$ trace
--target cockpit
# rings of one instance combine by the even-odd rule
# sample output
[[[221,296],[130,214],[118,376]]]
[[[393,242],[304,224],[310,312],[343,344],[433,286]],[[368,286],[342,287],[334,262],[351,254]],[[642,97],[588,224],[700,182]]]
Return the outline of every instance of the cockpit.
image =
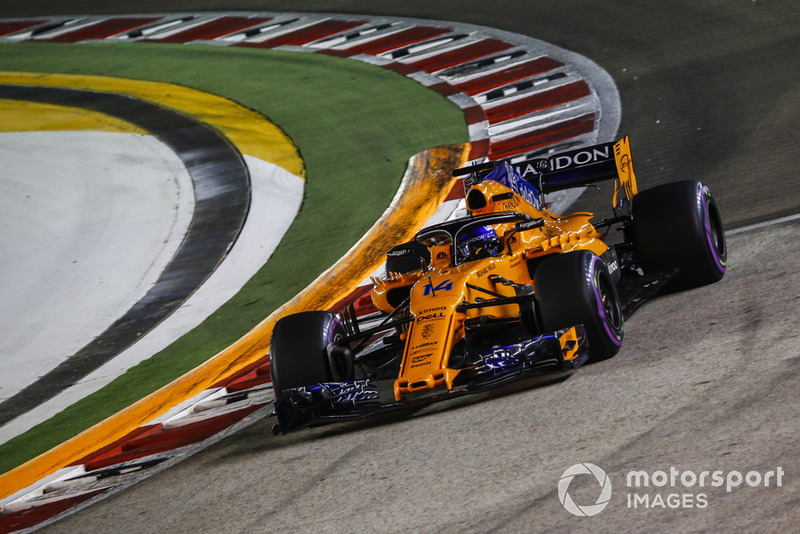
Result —
[[[450,221],[424,229],[417,234],[416,241],[430,249],[432,253],[432,262],[436,264],[437,260],[447,258],[449,265],[455,266],[468,262],[495,256],[502,253],[503,244],[502,239],[495,229],[495,225],[506,223],[515,223],[532,220],[529,216],[514,212],[462,218]]]
[[[501,243],[496,231],[491,225],[485,225],[472,228],[466,232],[461,232],[456,249],[456,264],[497,256],[501,250]]]

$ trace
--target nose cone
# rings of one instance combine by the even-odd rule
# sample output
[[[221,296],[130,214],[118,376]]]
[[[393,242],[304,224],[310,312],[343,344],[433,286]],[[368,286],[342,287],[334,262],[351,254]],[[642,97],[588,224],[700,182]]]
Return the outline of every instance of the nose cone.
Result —
[[[407,394],[433,389],[445,385],[450,385],[457,371],[447,370],[448,356],[451,348],[456,316],[455,307],[462,299],[463,284],[460,273],[446,269],[438,274],[424,277],[411,289],[411,310],[415,317],[407,337],[403,363],[399,377],[395,383],[395,397],[399,401]]]

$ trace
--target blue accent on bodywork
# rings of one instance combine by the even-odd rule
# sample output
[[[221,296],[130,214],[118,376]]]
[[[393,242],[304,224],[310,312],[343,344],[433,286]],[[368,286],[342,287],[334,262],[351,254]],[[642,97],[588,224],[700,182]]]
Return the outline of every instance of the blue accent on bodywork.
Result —
[[[307,388],[308,392],[319,396],[318,400],[327,403],[332,410],[346,412],[366,409],[380,405],[379,394],[369,379],[359,379],[345,382],[331,382],[315,385]]]
[[[541,209],[541,203],[539,191],[529,182],[520,176],[520,175],[509,163],[505,161],[485,176],[484,181],[491,180],[501,184],[507,187],[518,194],[536,209]]]
[[[472,380],[479,383],[490,381],[510,375],[525,373],[543,367],[560,365],[565,363],[560,354],[559,333],[549,333],[524,342],[493,348],[480,354],[477,361],[472,370],[473,376]],[[588,358],[588,351],[583,351],[577,359],[567,364],[575,367],[582,365]]]
[[[440,283],[434,287],[431,283],[424,285],[424,291],[423,296],[428,296],[435,293],[440,291],[444,292],[451,291],[453,287],[453,282],[451,278]]]

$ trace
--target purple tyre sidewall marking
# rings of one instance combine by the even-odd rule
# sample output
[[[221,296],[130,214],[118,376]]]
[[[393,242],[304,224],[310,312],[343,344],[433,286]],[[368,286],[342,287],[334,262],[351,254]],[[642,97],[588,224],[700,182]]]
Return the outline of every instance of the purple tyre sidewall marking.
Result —
[[[710,214],[709,206],[712,201],[711,193],[708,187],[701,185],[698,197],[699,207],[702,211],[706,240],[709,250],[716,265],[720,272],[726,273],[726,262],[723,262],[718,252],[716,244],[714,242],[713,231],[711,227]]]
[[[621,327],[618,335],[612,330],[609,319],[606,314],[602,299],[599,281],[600,271],[598,264],[602,262],[599,256],[593,254],[591,260],[587,266],[587,280],[590,280],[592,284],[596,302],[598,314],[608,337],[616,346],[622,346],[622,334],[623,330]]]

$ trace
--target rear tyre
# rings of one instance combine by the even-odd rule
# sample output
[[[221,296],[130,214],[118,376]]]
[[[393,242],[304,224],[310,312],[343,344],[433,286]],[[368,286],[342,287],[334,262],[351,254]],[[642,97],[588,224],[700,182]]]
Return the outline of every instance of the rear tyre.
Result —
[[[719,281],[726,272],[727,248],[718,207],[709,189],[698,180],[687,180],[662,185],[641,192],[634,197],[632,203],[632,227],[635,251],[644,273],[666,272],[676,268],[679,270],[666,286],[666,291],[675,291],[699,286]]]
[[[343,326],[333,314],[323,311],[309,311],[286,316],[280,319],[274,327],[270,344],[270,371],[276,397],[285,389],[332,381],[333,377],[328,355],[328,346],[332,343],[336,344],[345,334]]]
[[[614,283],[604,262],[592,252],[584,250],[556,255],[543,261],[537,266],[534,279],[537,310],[543,329],[548,332],[583,324],[589,343],[589,356],[591,361],[600,361],[614,356],[620,349],[623,340],[624,322],[618,295]]]

